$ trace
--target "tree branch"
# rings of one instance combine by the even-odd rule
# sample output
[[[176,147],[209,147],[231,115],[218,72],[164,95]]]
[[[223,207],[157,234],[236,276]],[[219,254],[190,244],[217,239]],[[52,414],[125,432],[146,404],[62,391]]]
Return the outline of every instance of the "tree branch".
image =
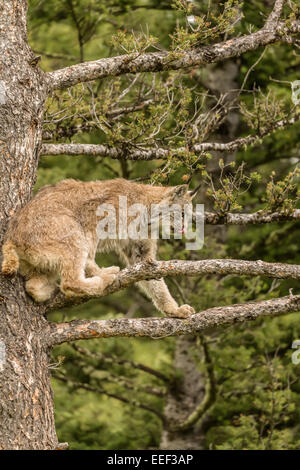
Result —
[[[264,29],[269,30],[273,30],[277,27],[278,23],[279,22],[283,7],[286,2],[286,0],[276,0],[273,9],[266,22],[264,26]]]
[[[59,155],[63,154],[74,155],[88,155],[106,157],[114,159],[120,159],[140,161],[148,161],[158,159],[168,159],[172,154],[176,155],[186,151],[186,147],[172,148],[155,148],[147,149],[143,148],[133,149],[129,146],[111,147],[107,145],[97,144],[81,144],[77,143],[65,144],[59,143],[57,144],[43,144],[41,150],[41,155]],[[251,135],[239,138],[227,143],[213,142],[208,142],[196,144],[189,149],[192,153],[199,154],[209,151],[224,151],[232,153],[234,151],[245,147],[249,145],[255,145],[261,139],[286,126],[295,124],[300,118],[300,113],[291,118],[275,122],[272,127],[259,134]]]
[[[115,393],[111,393],[100,387],[91,386],[91,385],[75,381],[71,379],[60,374],[54,374],[54,377],[58,380],[62,381],[77,388],[79,388],[96,393],[108,396],[108,397],[113,398],[135,407],[143,409],[150,412],[154,414],[158,417],[164,422],[165,418],[159,411],[134,399],[129,399]]]
[[[300,220],[300,209],[297,209],[289,214],[284,213],[280,212],[276,212],[272,213],[264,211],[258,211],[254,213],[250,214],[244,213],[243,214],[237,213],[228,213],[224,216],[216,213],[205,212],[204,217],[204,222],[209,225],[243,225],[254,224],[252,225],[293,220]]]
[[[117,118],[125,114],[129,114],[135,112],[140,111],[152,104],[154,100],[152,99],[148,99],[138,104],[131,106],[116,108],[107,111],[106,115],[107,117],[112,119]]]
[[[126,319],[92,320],[78,320],[59,324],[55,323],[49,324],[49,328],[45,333],[45,341],[52,346],[66,342],[85,339],[116,337],[149,337],[155,339],[159,339],[165,337],[200,333],[216,327],[233,325],[237,323],[242,323],[266,316],[275,316],[299,311],[300,307],[300,295],[291,296],[245,304],[236,304],[229,306],[211,308],[183,320],[174,318],[148,318]]]
[[[165,389],[149,385],[139,384],[134,378],[128,377],[124,375],[117,375],[111,372],[112,366],[114,363],[112,360],[108,361],[110,368],[104,368],[99,365],[99,360],[96,361],[96,366],[93,361],[89,360],[89,362],[86,361],[86,357],[89,357],[89,359],[95,359],[96,357],[93,352],[88,350],[84,348],[78,347],[78,349],[74,343],[70,345],[79,353],[77,364],[81,367],[83,372],[88,375],[90,379],[89,383],[94,380],[99,381],[99,378],[93,377],[93,373],[97,373],[100,369],[105,375],[101,377],[101,381],[99,383],[100,388],[105,382],[118,385],[130,390],[135,390],[139,393],[145,393],[150,394],[161,397],[165,396]],[[85,370],[87,363],[89,366],[89,371]],[[82,350],[86,351],[82,354]]]
[[[154,386],[140,384],[133,380],[123,376],[119,375],[109,374],[102,379],[103,382],[106,381],[110,383],[116,384],[126,389],[126,390],[130,390],[139,393],[152,395],[157,396],[161,398],[166,395],[166,390],[160,389],[157,387],[152,387]],[[93,368],[94,371],[97,371],[97,368]]]
[[[283,22],[276,21],[280,7],[280,1],[276,1],[274,9],[263,28],[256,32],[219,43],[191,50],[187,50],[182,53],[180,58],[173,58],[168,51],[164,51],[149,53],[134,53],[82,63],[51,72],[47,72],[49,87],[49,91],[57,89],[62,89],[75,85],[79,83],[109,76],[116,76],[127,73],[156,72],[191,68],[239,56],[246,52],[256,50],[257,48],[283,40],[285,36],[298,33],[300,30],[300,21],[294,21],[287,25]]]
[[[151,260],[147,262],[137,264],[129,268],[123,269],[118,275],[115,281],[104,290],[101,294],[97,295],[96,298],[102,297],[128,287],[141,280],[147,280],[170,276],[184,275],[189,276],[193,276],[201,274],[219,274],[223,275],[234,274],[252,276],[263,276],[280,279],[300,279],[300,265],[276,263],[269,263],[261,261],[252,261],[220,259],[214,260],[186,261],[177,260],[163,261],[157,261]],[[66,297],[63,293],[59,293],[52,299],[40,307],[46,313],[55,309],[82,303],[96,296],[87,297]]]
[[[91,351],[90,350],[74,344],[71,346],[79,353],[88,357],[95,358],[99,360],[110,364],[114,363],[139,370],[145,372],[154,376],[159,379],[165,381],[163,382],[169,383],[170,379],[165,375],[161,372],[143,364],[130,360],[121,358],[115,355],[109,354],[104,354],[99,352]]]

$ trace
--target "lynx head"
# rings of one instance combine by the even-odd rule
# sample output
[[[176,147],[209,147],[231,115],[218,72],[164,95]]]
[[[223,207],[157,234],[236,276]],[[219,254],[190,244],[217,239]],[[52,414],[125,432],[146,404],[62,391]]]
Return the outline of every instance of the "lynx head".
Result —
[[[193,199],[196,195],[200,187],[199,185],[196,189],[190,191],[188,188],[188,184],[183,184],[185,185],[180,185],[166,189],[162,198],[159,205],[163,208],[162,214],[160,220],[163,225],[170,223],[172,232],[176,231],[178,233],[184,233],[183,222],[183,214],[185,209],[185,205],[190,205]]]
[[[161,203],[166,205],[179,204],[180,206],[184,206],[184,204],[192,203],[191,202],[192,200],[196,195],[200,188],[199,184],[194,190],[190,191],[187,184],[182,184],[184,185],[180,185],[169,188],[166,188],[166,191],[161,202]]]

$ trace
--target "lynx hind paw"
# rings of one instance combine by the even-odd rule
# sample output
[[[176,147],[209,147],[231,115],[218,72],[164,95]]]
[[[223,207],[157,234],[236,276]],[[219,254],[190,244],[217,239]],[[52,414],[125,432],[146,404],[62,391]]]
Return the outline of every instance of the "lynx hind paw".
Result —
[[[102,277],[104,285],[103,287],[104,289],[113,283],[117,277],[116,274],[106,274]]]
[[[170,316],[177,318],[187,318],[192,315],[196,313],[195,312],[194,308],[186,304],[185,304],[180,307],[171,315]]]
[[[110,266],[112,267],[102,268],[104,276],[105,275],[112,274],[116,274],[120,271],[120,267],[118,266]]]

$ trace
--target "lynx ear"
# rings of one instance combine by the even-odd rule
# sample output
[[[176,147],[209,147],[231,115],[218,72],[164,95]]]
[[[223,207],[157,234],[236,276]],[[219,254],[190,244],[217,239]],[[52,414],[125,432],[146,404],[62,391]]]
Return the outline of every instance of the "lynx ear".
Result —
[[[193,190],[188,192],[188,194],[191,200],[192,199],[195,197],[199,190],[201,186],[201,184],[200,184]]]
[[[171,190],[170,199],[175,202],[177,200],[181,200],[187,194],[188,190],[188,185],[186,184],[182,185],[180,185],[176,186]]]

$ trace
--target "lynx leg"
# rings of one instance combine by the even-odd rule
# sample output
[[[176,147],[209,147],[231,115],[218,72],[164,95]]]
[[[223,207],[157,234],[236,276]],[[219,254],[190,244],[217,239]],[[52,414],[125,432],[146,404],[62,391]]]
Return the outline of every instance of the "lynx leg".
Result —
[[[153,302],[156,307],[163,313],[170,317],[182,318],[186,318],[195,312],[193,308],[188,305],[182,305],[180,308],[171,295],[167,286],[163,279],[159,280],[141,281],[138,284],[139,286]]]
[[[56,288],[55,277],[48,276],[46,275],[40,274],[30,278],[26,283],[25,288],[27,292],[35,301],[40,303],[46,301],[50,299]]]
[[[66,257],[62,260],[61,279],[61,290],[68,296],[86,296],[101,295],[104,289],[116,279],[116,275],[111,273],[104,274],[102,273],[89,278],[85,278],[85,272],[87,260],[87,255],[85,254],[78,255],[75,257],[70,253],[66,253]]]
[[[117,274],[120,270],[121,269],[117,266],[113,266],[105,268],[100,268],[94,260],[88,259],[86,265],[85,272],[87,276],[98,276],[102,277],[104,274],[104,276],[108,274]]]
[[[172,297],[166,284],[162,278],[158,280],[142,281],[138,282],[138,285],[153,302],[157,309],[166,315],[166,316],[180,318],[186,318],[195,312],[193,308],[188,305],[182,305],[180,308],[177,303]],[[123,259],[126,261],[127,265],[131,265],[141,261],[144,261],[148,259],[155,259],[156,255],[156,244],[148,240],[146,241],[137,243],[130,248],[129,253],[123,253]]]

